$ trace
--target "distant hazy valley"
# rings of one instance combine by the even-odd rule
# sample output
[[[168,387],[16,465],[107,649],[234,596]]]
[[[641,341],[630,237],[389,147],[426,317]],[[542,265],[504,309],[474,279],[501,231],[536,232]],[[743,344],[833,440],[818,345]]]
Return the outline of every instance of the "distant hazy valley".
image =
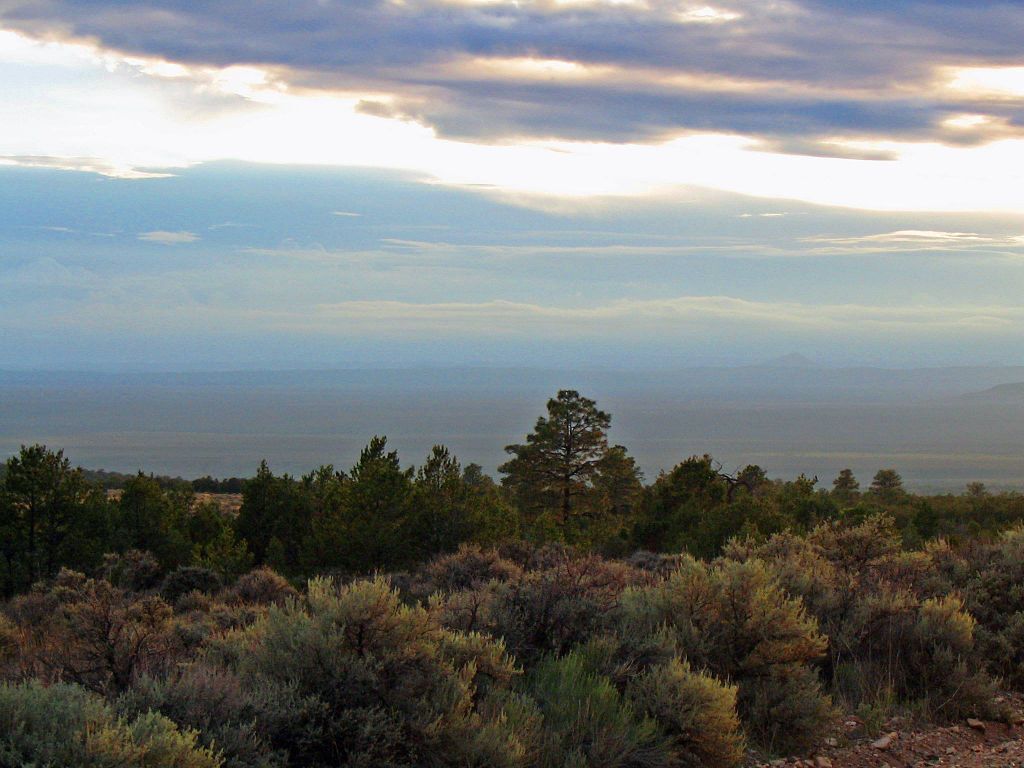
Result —
[[[562,386],[580,389],[613,414],[612,438],[630,448],[650,478],[689,455],[710,452],[727,466],[758,462],[773,476],[816,475],[825,483],[846,465],[865,479],[881,466],[895,466],[914,489],[957,489],[972,480],[982,480],[994,488],[1024,487],[1024,457],[1019,453],[1024,422],[1024,366],[908,369],[822,368],[795,354],[757,366],[659,371],[474,369],[445,369],[151,373],[0,372],[0,452],[11,455],[21,443],[40,441],[64,448],[73,461],[87,467],[123,471],[138,469],[183,476],[251,474],[262,457],[279,471],[302,472],[327,461],[347,467],[370,436],[385,433],[407,463],[419,462],[434,443],[445,443],[465,461],[479,462],[491,473],[504,458],[503,447],[526,434],[544,401]]]

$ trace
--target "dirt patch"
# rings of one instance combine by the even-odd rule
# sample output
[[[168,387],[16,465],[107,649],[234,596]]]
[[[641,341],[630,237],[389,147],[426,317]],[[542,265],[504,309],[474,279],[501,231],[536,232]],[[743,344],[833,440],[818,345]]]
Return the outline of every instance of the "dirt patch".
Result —
[[[841,719],[832,735],[821,748],[810,755],[768,761],[752,759],[749,765],[776,768],[787,766],[806,768],[922,768],[929,766],[947,766],[951,768],[1024,768],[1024,726],[1002,722],[972,720],[940,727],[900,729],[900,721],[890,721],[881,734],[867,735],[859,718],[847,717]],[[1009,718],[1016,723],[1024,722],[1020,702],[1014,702],[1015,717]]]
[[[194,494],[194,502],[196,505],[210,502],[217,504],[222,513],[233,516],[237,514],[241,506],[242,500],[242,494],[220,494],[200,492]]]
[[[193,506],[210,502],[214,503],[219,507],[221,512],[227,515],[236,516],[242,504],[242,495],[230,493],[216,493],[198,492],[193,495]],[[123,489],[108,489],[106,493],[108,500],[118,502],[123,494]]]

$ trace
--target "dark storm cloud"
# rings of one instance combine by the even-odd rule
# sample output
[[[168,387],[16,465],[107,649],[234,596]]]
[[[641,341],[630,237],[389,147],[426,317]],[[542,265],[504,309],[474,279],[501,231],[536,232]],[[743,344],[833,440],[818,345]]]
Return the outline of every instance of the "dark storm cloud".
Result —
[[[381,92],[389,99],[363,102],[364,111],[415,118],[449,136],[498,141],[516,136],[623,141],[652,140],[690,131],[723,131],[759,136],[768,147],[813,154],[850,155],[850,148],[829,148],[827,138],[922,139],[973,144],[1022,132],[1022,100],[940,89],[941,67],[1024,65],[1024,14],[1019,3],[922,1],[905,3],[807,0],[801,3],[727,0],[707,4],[731,16],[712,23],[701,19],[702,2],[652,0],[636,4],[530,2],[474,4],[420,0],[212,0],[208,2],[126,2],[122,0],[0,0],[0,25],[39,36],[90,38],[110,48],[191,64],[272,66],[295,87]],[[525,58],[585,64],[586,71],[541,73],[478,67],[478,60]],[[951,128],[943,121],[960,114],[987,114],[989,122],[966,128]]]

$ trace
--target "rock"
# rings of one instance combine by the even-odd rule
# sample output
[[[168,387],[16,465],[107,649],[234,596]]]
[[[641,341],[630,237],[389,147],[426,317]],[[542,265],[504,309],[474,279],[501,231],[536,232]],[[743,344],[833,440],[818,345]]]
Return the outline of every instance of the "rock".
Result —
[[[956,750],[957,751],[955,747],[950,746],[945,749],[947,755],[951,755],[956,754]]]
[[[973,718],[968,718],[966,722],[969,727],[976,730],[983,732],[986,730],[986,726],[984,722],[980,720]]]
[[[829,757],[819,755],[815,759],[815,768],[832,768],[832,762]]]
[[[829,737],[824,740],[825,745],[829,747],[834,748],[838,747],[839,743],[837,739],[833,737]]]
[[[872,747],[879,750],[885,750],[889,748],[894,740],[896,739],[898,734],[896,732],[892,732],[881,737],[872,743]]]

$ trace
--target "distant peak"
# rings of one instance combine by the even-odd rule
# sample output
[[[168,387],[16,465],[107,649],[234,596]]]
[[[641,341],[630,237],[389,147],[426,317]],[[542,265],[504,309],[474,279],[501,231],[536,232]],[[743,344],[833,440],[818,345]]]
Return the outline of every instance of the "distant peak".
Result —
[[[760,363],[757,367],[778,368],[815,368],[819,367],[817,363],[802,354],[794,352],[767,360]]]
[[[965,395],[966,398],[978,400],[986,400],[995,402],[1019,403],[1024,402],[1024,382],[1011,382],[997,385],[981,391],[971,392]]]

